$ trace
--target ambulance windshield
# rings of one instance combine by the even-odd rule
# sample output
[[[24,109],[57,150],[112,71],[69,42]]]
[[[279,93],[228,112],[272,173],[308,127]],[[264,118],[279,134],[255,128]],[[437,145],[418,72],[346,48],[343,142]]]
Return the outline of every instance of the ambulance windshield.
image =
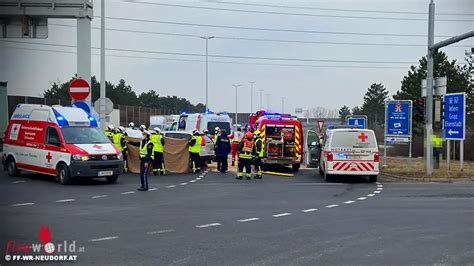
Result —
[[[61,130],[63,134],[66,143],[71,144],[93,144],[106,143],[110,143],[109,139],[105,135],[99,128],[93,127],[62,127]]]

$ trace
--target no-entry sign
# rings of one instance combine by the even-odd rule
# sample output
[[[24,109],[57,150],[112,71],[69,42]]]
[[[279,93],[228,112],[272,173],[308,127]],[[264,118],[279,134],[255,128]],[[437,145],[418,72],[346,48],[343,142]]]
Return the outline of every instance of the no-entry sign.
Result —
[[[79,78],[75,79],[70,83],[69,88],[69,93],[72,99],[81,101],[86,99],[90,94],[90,87],[87,81]]]

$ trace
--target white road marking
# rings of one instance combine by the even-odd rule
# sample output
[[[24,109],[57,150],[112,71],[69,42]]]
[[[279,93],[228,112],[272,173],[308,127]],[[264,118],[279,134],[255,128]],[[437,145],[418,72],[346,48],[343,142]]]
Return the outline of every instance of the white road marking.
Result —
[[[95,199],[107,197],[107,195],[96,195],[98,196],[93,196],[90,198]]]
[[[366,197],[359,197],[361,198],[357,198],[357,200],[364,200],[368,198]]]
[[[334,205],[329,205],[325,207],[327,208],[332,208],[340,206],[336,204],[332,204]]]
[[[301,211],[304,212],[304,213],[317,211],[319,209],[315,209],[314,208],[310,209],[306,209]]]
[[[354,201],[347,201],[342,203],[346,204],[350,204],[356,202]]]
[[[88,240],[88,242],[97,242],[99,241],[112,240],[120,238],[117,236],[108,236],[110,237],[105,237],[94,239]]]
[[[188,182],[193,183],[197,182],[195,181],[197,180],[191,180]]]
[[[159,189],[157,188],[153,188],[149,189],[149,191],[155,191]]]
[[[381,183],[380,182],[376,182],[377,185],[381,185]]]
[[[161,234],[166,233],[173,232],[176,230],[172,229],[167,229],[169,230],[163,230],[155,231],[147,232],[147,234],[152,235],[157,234]]]
[[[377,190],[372,193],[379,194],[382,192]]]
[[[200,175],[199,178],[203,178],[204,176],[205,175]]]
[[[383,187],[378,187],[377,190],[383,190]]]
[[[205,228],[218,226],[222,225],[219,223],[210,223],[212,224],[197,225],[195,226],[198,228]]]
[[[25,183],[26,181],[21,180],[19,181],[13,181],[12,183],[14,184]]]
[[[15,207],[22,206],[28,206],[36,204],[34,203],[22,203],[18,204],[14,204],[11,206]]]
[[[289,216],[292,214],[290,213],[282,213],[273,215],[272,216],[276,218],[280,217]]]
[[[366,196],[371,197],[375,196],[375,194],[369,194]]]
[[[183,182],[185,183],[180,183],[180,185],[187,185],[189,183]]]
[[[71,202],[76,200],[74,199],[64,199],[60,200],[55,201],[59,203],[66,202]]]
[[[236,220],[239,222],[246,222],[257,221],[261,219],[259,218],[250,218],[246,219]]]
[[[167,186],[167,188],[173,188],[177,186],[175,185],[169,185],[171,186]]]
[[[196,178],[197,181],[201,180],[200,176],[199,178]]]
[[[123,195],[136,193],[133,191],[129,191],[121,193]]]

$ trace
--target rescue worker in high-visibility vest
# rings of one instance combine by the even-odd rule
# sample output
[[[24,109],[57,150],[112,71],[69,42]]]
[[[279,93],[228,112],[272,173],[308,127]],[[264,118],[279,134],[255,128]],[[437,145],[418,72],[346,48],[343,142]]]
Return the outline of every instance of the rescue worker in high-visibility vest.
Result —
[[[189,147],[188,149],[190,156],[192,173],[198,173],[200,170],[200,166],[199,168],[200,162],[200,158],[199,153],[201,149],[202,142],[202,138],[199,133],[200,132],[196,129],[193,130],[193,135],[189,142],[188,143]]]
[[[144,132],[147,128],[146,126],[142,124],[143,125],[140,125],[139,129],[143,134]]]
[[[140,160],[140,176],[141,186],[136,190],[143,191],[147,191],[148,189],[148,174],[150,166],[153,162],[154,157],[153,148],[153,144],[150,139],[151,134],[149,131],[145,130],[143,133],[143,138],[141,142],[140,143],[140,154],[139,152]]]
[[[252,161],[256,153],[255,143],[253,139],[253,135],[251,132],[247,132],[244,139],[243,139],[239,145],[238,150],[239,161],[238,162],[238,171],[236,179],[242,179],[244,174],[243,175],[243,170],[245,167],[246,173],[246,177],[249,181],[251,179],[252,175],[251,167]]]
[[[221,133],[221,129],[219,127],[215,127],[214,134],[212,138],[213,142],[215,146],[214,148],[215,154],[217,151],[217,140]],[[221,171],[221,161],[217,160],[217,156],[216,158],[217,164],[217,171]]]
[[[255,150],[256,148],[254,162],[256,172],[255,179],[262,179],[263,175],[262,167],[264,154],[264,145],[260,130],[256,130],[254,133],[255,141]]]
[[[120,126],[115,134],[113,138],[113,142],[116,147],[120,150],[121,150],[124,163],[124,173],[128,172],[127,153],[128,149],[127,148],[127,143],[126,138],[127,134],[124,127]]]
[[[104,133],[108,137],[111,142],[113,142],[113,140],[115,133],[115,129],[114,125],[110,124],[111,125],[108,125]]]
[[[234,166],[236,160],[238,147],[243,138],[244,134],[242,133],[242,129],[239,127],[230,137],[232,141],[231,147],[232,149],[232,161],[231,165]]]
[[[154,175],[158,175],[158,173],[162,175],[166,175],[166,173],[164,161],[164,155],[163,157],[164,150],[165,140],[161,132],[161,128],[155,127],[152,134],[150,138],[153,144],[154,158],[153,171]]]

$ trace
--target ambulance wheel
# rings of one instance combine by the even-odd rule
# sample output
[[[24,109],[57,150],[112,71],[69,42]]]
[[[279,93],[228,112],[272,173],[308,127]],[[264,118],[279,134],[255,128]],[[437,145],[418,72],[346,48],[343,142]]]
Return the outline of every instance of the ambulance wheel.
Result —
[[[56,171],[57,171],[57,178],[56,178],[61,185],[66,185],[71,184],[72,181],[70,175],[69,170],[66,164],[62,163],[60,164],[59,164]]]
[[[300,164],[293,164],[292,167],[292,171],[294,172],[298,172],[300,167]]]
[[[117,175],[112,175],[114,176],[110,176],[106,177],[107,182],[110,183],[116,183],[118,179],[119,176]]]
[[[9,175],[13,177],[19,176],[21,174],[21,170],[20,170],[17,168],[15,160],[11,157],[9,157],[9,159],[7,161],[7,170]]]
[[[324,176],[324,173],[320,165],[318,169],[319,169],[319,174],[320,176]]]
[[[377,182],[377,177],[379,176],[375,175],[372,175],[374,176],[369,176],[369,182],[373,183],[376,182]]]

